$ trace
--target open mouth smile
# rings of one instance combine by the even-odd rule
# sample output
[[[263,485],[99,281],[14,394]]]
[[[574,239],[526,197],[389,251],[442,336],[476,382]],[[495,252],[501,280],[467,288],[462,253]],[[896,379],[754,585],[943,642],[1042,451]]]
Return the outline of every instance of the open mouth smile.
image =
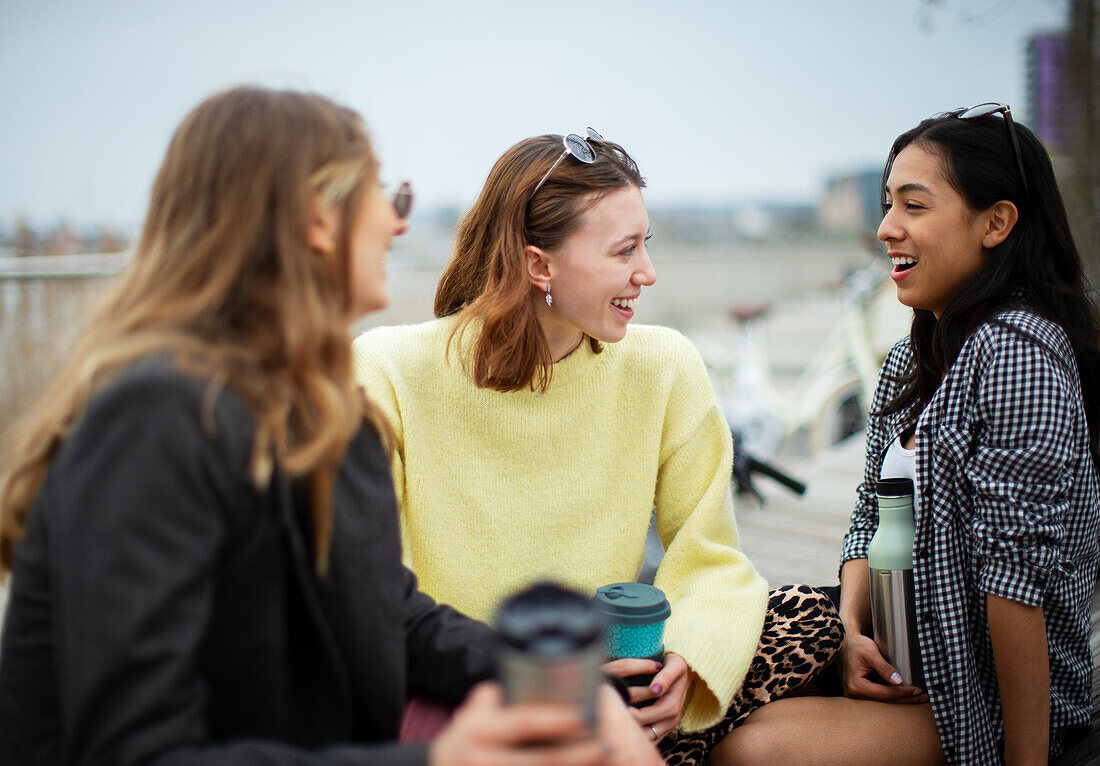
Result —
[[[918,264],[919,259],[908,254],[895,252],[889,252],[888,256],[894,267],[890,275],[895,282],[899,282],[903,279],[908,276],[909,272]]]
[[[632,298],[615,298],[611,300],[612,309],[622,317],[626,319],[631,319],[634,315],[634,311],[640,299],[636,296]]]
[[[896,271],[906,271],[918,263],[918,259],[911,256],[900,254],[891,254],[890,259],[894,266]]]

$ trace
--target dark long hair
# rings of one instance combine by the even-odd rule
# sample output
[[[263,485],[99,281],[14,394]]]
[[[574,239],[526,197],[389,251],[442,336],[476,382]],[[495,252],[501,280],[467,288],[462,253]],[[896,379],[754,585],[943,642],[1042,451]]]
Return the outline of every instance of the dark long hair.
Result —
[[[1016,129],[1026,175],[1026,190],[1003,117],[993,116],[964,120],[950,115],[927,119],[895,139],[883,173],[882,198],[895,157],[912,144],[940,156],[946,180],[973,210],[984,210],[1001,200],[1013,201],[1019,212],[1018,221],[1006,239],[992,250],[972,279],[953,296],[938,320],[931,311],[917,309],[910,330],[913,364],[900,381],[900,392],[879,414],[920,413],[930,400],[967,339],[982,323],[992,321],[999,310],[1023,306],[1062,326],[1072,347],[1081,381],[1093,463],[1100,466],[1100,389],[1094,383],[1100,379],[1100,345],[1096,311],[1047,152],[1030,130],[1016,122]]]

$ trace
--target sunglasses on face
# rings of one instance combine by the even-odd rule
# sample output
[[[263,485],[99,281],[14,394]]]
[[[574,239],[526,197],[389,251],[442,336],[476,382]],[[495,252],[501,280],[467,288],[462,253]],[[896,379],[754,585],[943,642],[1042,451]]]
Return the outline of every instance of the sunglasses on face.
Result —
[[[998,114],[1002,116],[1010,137],[1026,197],[1028,193],[1027,180],[1022,155],[1009,105],[989,102],[971,107],[953,110],[944,114],[943,116],[964,119],[975,119],[991,115]]]
[[[412,186],[409,181],[402,181],[392,195],[390,199],[391,204],[397,217],[402,220],[406,219],[410,213],[414,198],[414,194]]]
[[[601,142],[605,142],[604,138],[591,127],[586,127],[586,137],[575,134],[566,135],[563,139],[564,150],[543,176],[535,187],[531,196],[533,197],[543,185],[553,171],[567,156],[572,156],[579,161],[585,164],[590,164],[596,160],[596,154],[589,142],[593,140]]]

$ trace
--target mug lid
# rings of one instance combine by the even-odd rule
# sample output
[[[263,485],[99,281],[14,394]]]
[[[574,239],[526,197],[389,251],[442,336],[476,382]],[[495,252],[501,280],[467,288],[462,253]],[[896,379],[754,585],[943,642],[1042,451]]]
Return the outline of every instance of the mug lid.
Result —
[[[593,600],[597,608],[601,612],[611,621],[622,624],[653,624],[665,619],[671,614],[671,609],[663,591],[653,586],[640,583],[616,583],[599,587]]]

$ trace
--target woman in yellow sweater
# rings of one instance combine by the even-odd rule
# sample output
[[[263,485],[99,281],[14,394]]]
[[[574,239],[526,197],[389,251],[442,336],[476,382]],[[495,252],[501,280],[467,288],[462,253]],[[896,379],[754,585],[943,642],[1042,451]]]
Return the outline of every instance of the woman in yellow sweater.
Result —
[[[600,585],[637,578],[652,509],[666,553],[654,581],[673,605],[665,631],[666,661],[618,660],[607,669],[620,676],[657,672],[650,686],[633,694],[654,704],[633,711],[638,721],[677,763],[701,763],[708,748],[754,707],[802,684],[835,650],[840,638],[839,620],[824,598],[805,588],[773,592],[770,606],[767,585],[739,549],[730,494],[731,439],[700,358],[686,338],[668,328],[629,326],[642,290],[657,279],[646,249],[649,227],[638,166],[622,148],[589,129],[588,136],[540,136],[519,142],[499,159],[459,229],[453,258],[441,278],[434,304],[437,319],[424,325],[374,329],[355,341],[356,376],[387,414],[395,431],[395,483],[401,515],[405,556],[428,594],[479,619],[489,620],[501,598],[535,579],[550,577],[590,593]]]

